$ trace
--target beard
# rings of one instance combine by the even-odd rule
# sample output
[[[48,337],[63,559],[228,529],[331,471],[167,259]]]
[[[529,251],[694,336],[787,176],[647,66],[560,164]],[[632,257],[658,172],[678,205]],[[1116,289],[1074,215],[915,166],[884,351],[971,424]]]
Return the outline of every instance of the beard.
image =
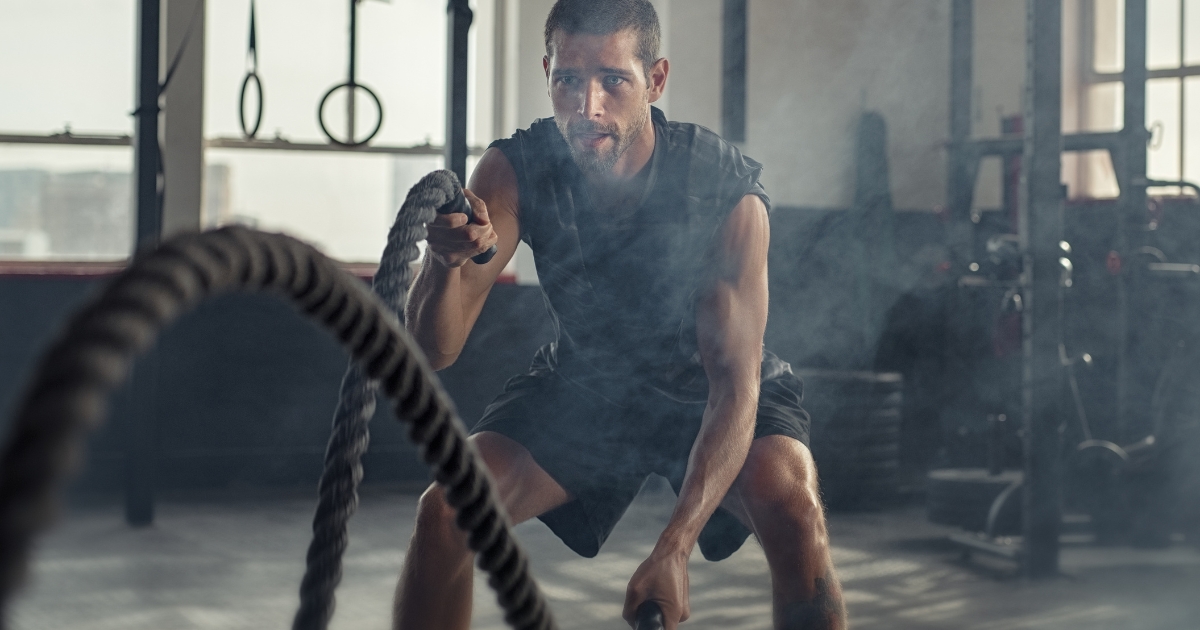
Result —
[[[556,124],[567,143],[575,163],[587,175],[601,175],[611,173],[618,160],[640,136],[645,127],[649,112],[647,107],[627,128],[623,129],[616,123],[604,125],[588,121],[569,123],[556,120]],[[582,134],[605,134],[613,141],[605,147],[593,148],[578,145],[575,139]]]

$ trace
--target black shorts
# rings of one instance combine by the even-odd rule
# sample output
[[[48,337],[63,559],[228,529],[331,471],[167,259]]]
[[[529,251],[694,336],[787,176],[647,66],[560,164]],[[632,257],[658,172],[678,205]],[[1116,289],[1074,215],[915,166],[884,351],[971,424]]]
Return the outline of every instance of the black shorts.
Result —
[[[706,404],[702,402],[679,402],[656,390],[640,385],[603,388],[603,396],[594,388],[581,386],[548,369],[510,378],[503,393],[488,406],[472,433],[488,431],[500,433],[522,444],[545,471],[575,498],[571,502],[539,517],[574,551],[584,557],[594,557],[651,473],[657,473],[668,479],[677,494],[681,487],[690,451],[699,431]],[[803,388],[800,379],[789,371],[762,383],[754,438],[783,434],[808,445],[810,419],[801,406]],[[704,527],[698,542],[705,559],[720,561],[741,547],[750,531],[729,512],[719,507]]]

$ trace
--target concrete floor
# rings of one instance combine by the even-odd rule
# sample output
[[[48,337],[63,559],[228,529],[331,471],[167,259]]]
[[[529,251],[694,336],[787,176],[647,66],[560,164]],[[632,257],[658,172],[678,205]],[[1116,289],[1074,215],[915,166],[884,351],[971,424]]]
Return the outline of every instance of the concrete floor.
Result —
[[[30,585],[13,610],[10,627],[22,630],[81,628],[134,630],[249,629],[290,628],[308,535],[311,498],[243,496],[162,501],[155,526],[136,530],[124,526],[118,504],[72,509],[40,546]],[[1010,565],[980,558],[967,562],[943,540],[948,530],[927,524],[919,506],[878,513],[833,514],[829,520],[835,556],[854,628],[1015,630],[1020,629],[1200,629],[1200,553],[1193,547],[1147,550],[1074,546],[1063,550],[1064,577],[1033,584],[1013,577]],[[520,525],[518,534],[531,553],[535,570],[564,630],[615,630],[624,626],[618,617],[627,579],[648,552],[668,513],[673,497],[659,488],[640,496],[597,559],[576,557],[538,522]],[[355,520],[334,629],[387,629],[392,591],[414,518],[415,496],[377,489],[366,492]],[[752,542],[725,562],[710,563],[696,557],[691,565],[692,618],[683,629],[769,629],[770,609],[766,564],[760,548]],[[477,578],[474,628],[499,630],[504,627],[487,585]]]

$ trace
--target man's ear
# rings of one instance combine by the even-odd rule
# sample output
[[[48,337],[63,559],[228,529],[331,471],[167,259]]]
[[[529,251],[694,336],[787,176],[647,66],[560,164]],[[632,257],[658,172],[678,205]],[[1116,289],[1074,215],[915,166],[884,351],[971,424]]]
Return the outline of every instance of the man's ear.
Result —
[[[549,81],[550,69],[550,62],[548,56],[543,56],[543,66],[547,82],[547,94],[550,95],[550,85]]]
[[[649,93],[649,102],[653,103],[661,98],[665,89],[670,67],[669,62],[665,57],[659,59],[651,66],[647,76]]]

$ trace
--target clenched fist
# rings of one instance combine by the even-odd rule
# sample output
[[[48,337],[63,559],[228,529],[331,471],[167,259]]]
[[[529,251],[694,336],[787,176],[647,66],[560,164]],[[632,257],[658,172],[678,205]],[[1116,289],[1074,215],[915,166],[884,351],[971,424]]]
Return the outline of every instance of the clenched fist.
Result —
[[[440,214],[428,226],[427,244],[429,253],[435,261],[448,268],[459,268],[473,257],[485,252],[498,242],[498,237],[492,226],[485,203],[470,190],[464,189],[464,195],[470,204],[474,216],[473,221],[468,222],[467,215],[462,213]]]

